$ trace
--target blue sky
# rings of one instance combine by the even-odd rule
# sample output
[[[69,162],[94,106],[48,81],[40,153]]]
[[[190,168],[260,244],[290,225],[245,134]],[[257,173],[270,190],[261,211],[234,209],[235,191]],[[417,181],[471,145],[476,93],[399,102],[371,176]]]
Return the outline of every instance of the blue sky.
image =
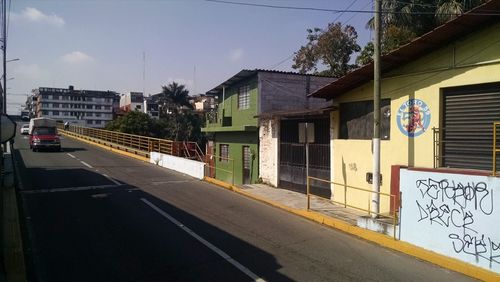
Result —
[[[329,12],[286,10],[215,3],[201,0],[62,0],[58,1],[40,0],[30,1],[16,0],[11,2],[8,30],[7,58],[21,60],[8,63],[8,82],[8,113],[16,114],[32,89],[43,86],[52,87],[66,87],[73,84],[78,89],[112,90],[123,93],[129,91],[143,91],[147,94],[161,92],[161,86],[176,81],[186,85],[192,94],[206,92],[242,69],[260,68],[293,71],[291,58],[278,66],[274,66],[290,56],[306,43],[306,29],[316,27],[324,28],[334,20],[353,25],[358,33],[358,43],[363,47],[372,34],[364,27],[371,15],[356,13],[337,14]],[[333,9],[344,9],[351,5],[351,10],[371,10],[371,0],[235,0],[240,2]],[[145,81],[143,77],[143,52],[145,56]]]

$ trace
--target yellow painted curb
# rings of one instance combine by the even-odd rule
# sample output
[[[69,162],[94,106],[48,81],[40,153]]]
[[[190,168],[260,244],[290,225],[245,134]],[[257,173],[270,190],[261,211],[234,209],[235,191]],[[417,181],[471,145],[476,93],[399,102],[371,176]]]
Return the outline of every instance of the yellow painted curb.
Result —
[[[62,132],[61,133],[61,134],[86,143],[92,145],[108,150],[112,152],[143,161],[149,163],[150,159],[145,157],[140,156],[132,153],[121,150],[108,146],[103,145],[86,139]]]
[[[310,220],[361,238],[380,245],[387,248],[401,252],[451,270],[485,281],[500,281],[500,274],[486,270],[456,259],[430,251],[403,241],[396,240],[392,237],[353,225],[341,220],[324,215],[317,212],[292,208],[259,196],[254,195],[243,190],[235,186],[213,178],[205,177],[204,180],[250,198],[281,209]]]

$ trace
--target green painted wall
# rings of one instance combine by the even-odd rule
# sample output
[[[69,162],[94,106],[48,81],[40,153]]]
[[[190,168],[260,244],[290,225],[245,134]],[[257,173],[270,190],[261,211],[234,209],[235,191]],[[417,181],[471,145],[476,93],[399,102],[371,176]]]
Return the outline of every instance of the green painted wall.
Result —
[[[258,87],[257,76],[253,77],[255,78],[251,78],[226,88],[225,93],[225,98],[224,103],[220,102],[219,105],[219,115],[221,115],[224,108],[224,117],[232,117],[232,126],[239,126],[243,125],[258,126],[258,119],[254,117],[257,115],[258,111]],[[250,103],[249,108],[243,110],[238,108],[238,88],[249,84],[250,88]],[[222,101],[222,93],[220,96],[220,101]]]
[[[220,118],[220,122],[206,127],[204,131],[214,133],[215,151],[215,156],[220,156],[220,144],[225,144],[229,145],[229,155],[230,161],[223,161],[217,157],[215,158],[216,174],[216,178],[229,183],[233,183],[233,171],[234,173],[234,184],[239,185],[243,184],[243,146],[249,146],[252,154],[250,176],[250,183],[257,183],[259,174],[258,171],[258,131],[243,131],[246,126],[258,127],[258,120],[256,116],[258,113],[258,85],[257,74],[255,76],[230,86],[225,89],[224,101],[222,101],[222,93],[219,94],[219,100],[218,115]],[[249,89],[250,100],[248,109],[238,109],[238,88],[247,85],[251,88]],[[231,120],[230,124],[227,120]]]
[[[243,146],[249,146],[252,154],[253,154],[251,169],[250,173],[251,179],[251,183],[256,183],[258,179],[258,165],[259,161],[258,152],[258,132],[225,132],[221,133],[215,133],[215,143],[216,153],[215,155],[220,156],[220,144],[229,144],[229,157],[231,160],[227,162],[223,162],[218,158],[216,158],[216,179],[224,181],[228,183],[232,183],[232,175],[234,170],[234,184],[239,185],[243,184]]]

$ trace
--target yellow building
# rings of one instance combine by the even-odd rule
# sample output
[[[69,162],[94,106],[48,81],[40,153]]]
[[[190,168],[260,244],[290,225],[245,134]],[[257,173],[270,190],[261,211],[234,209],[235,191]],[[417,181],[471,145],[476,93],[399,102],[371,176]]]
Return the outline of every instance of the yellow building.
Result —
[[[397,165],[430,169],[471,169],[472,174],[492,174],[492,123],[500,120],[500,18],[487,12],[500,10],[499,1],[491,1],[447,23],[382,57],[381,172],[382,177],[381,192],[390,193],[399,194],[399,171],[391,174],[391,167]],[[371,184],[367,183],[367,173],[372,172],[373,96],[373,64],[369,64],[350,73],[310,95],[330,99],[336,110],[331,112],[331,181],[339,184],[332,186],[332,198],[337,201],[347,200],[348,204],[367,209],[370,195],[366,192],[350,190],[345,198],[344,191],[346,185],[371,189]],[[380,212],[389,212],[390,206],[388,197],[381,197]]]

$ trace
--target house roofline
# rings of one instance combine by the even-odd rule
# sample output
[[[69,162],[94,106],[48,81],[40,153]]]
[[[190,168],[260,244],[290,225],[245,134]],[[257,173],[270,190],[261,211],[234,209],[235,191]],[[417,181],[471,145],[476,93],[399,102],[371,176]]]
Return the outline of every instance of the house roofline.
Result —
[[[406,64],[446,45],[458,38],[463,37],[475,31],[481,26],[487,26],[493,23],[500,21],[500,1],[496,0],[491,0],[443,24],[402,46],[386,54],[381,57],[382,73],[386,73],[394,69]],[[333,82],[308,95],[312,97],[328,99],[332,99],[373,80],[374,67],[372,62],[347,74]]]

